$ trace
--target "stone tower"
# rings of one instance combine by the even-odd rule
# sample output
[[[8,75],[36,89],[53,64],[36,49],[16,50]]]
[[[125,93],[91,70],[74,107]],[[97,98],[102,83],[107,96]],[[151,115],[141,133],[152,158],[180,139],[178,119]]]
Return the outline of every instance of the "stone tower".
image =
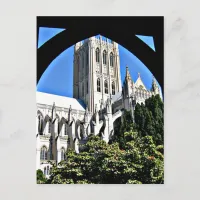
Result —
[[[88,39],[83,42],[79,42],[75,44],[74,51],[74,67],[73,90],[73,94],[74,98],[83,100],[87,106],[89,111],[93,114],[95,111],[95,106],[97,103],[99,109],[100,104],[104,103],[103,104],[105,108],[107,99],[111,96],[114,95],[122,90],[121,82],[120,67],[119,53],[118,44],[114,42],[107,39],[103,39],[101,35],[98,37],[92,37]]]

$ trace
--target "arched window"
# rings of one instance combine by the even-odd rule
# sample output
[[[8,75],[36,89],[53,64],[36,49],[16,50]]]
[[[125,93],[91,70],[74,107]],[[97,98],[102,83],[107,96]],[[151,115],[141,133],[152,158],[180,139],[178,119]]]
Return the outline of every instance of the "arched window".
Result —
[[[43,146],[41,149],[40,154],[40,160],[47,160],[47,148]]]
[[[107,56],[107,54],[105,50],[103,52],[103,64],[106,64]]]
[[[46,168],[45,166],[44,168],[44,175],[46,176],[47,173]]]
[[[105,93],[108,94],[108,82],[106,80],[104,83]]]
[[[48,128],[48,133],[51,133],[51,125],[52,125],[50,121],[47,122]]]
[[[49,166],[47,166],[47,175],[51,174],[49,172]]]
[[[96,48],[96,62],[100,63],[99,62],[99,48]]]
[[[116,83],[112,82],[112,95],[115,95],[115,84]]]
[[[100,79],[99,77],[97,80],[97,91],[100,92],[101,92]]]
[[[61,150],[61,160],[65,160],[65,151],[63,147]]]
[[[110,66],[113,66],[113,53],[111,51],[110,56]]]

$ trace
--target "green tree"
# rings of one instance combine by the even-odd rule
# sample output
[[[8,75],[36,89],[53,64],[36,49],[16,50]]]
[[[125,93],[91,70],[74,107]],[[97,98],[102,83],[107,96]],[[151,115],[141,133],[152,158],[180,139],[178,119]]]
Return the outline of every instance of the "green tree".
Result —
[[[36,172],[37,178],[37,184],[44,184],[46,181],[46,179],[42,171],[43,170],[38,169]]]
[[[78,154],[71,150],[66,153],[67,160],[62,162],[57,166],[53,166],[52,174],[50,178],[46,183],[61,184],[118,184],[159,183],[163,183],[163,156],[159,147],[159,152],[156,148],[156,145],[154,144],[151,136],[147,136],[140,138],[136,132],[130,131],[124,133],[125,148],[120,150],[119,143],[115,142],[111,144],[107,144],[97,136],[90,136],[88,142],[84,146],[84,150]]]
[[[146,100],[145,101],[145,105],[143,104],[138,104],[136,105],[134,114],[136,126],[139,133],[143,136],[149,135],[153,137],[153,139],[157,145],[161,144],[161,146],[164,142],[164,105],[159,95],[155,95],[157,96],[153,96]]]

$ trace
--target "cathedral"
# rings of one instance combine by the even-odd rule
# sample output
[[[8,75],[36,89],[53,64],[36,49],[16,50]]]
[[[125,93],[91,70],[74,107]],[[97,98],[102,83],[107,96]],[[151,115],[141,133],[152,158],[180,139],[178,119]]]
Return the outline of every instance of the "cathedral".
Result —
[[[108,39],[104,40],[100,37],[92,37],[82,42],[76,43],[74,47],[73,74],[73,98],[44,93],[40,92],[36,92],[37,109],[36,122],[36,169],[41,169],[46,177],[50,175],[51,166],[48,161],[50,161],[56,164],[65,159],[65,152],[71,147],[75,152],[79,153],[79,144],[87,142],[87,138],[90,134],[99,135],[107,144],[114,134],[114,124],[116,120],[122,116],[124,110],[130,111],[134,121],[134,108],[137,103],[145,103],[145,99],[157,94],[162,95],[154,77],[153,79],[151,91],[146,88],[141,78],[139,72],[136,82],[133,81],[129,72],[128,66],[126,66],[125,82],[121,83],[120,64],[120,59],[118,45],[116,42],[110,41]]]

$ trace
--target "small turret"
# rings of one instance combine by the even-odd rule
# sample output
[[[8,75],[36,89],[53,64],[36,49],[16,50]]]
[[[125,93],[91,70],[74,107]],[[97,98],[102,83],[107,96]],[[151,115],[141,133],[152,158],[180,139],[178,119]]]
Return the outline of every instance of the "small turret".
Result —
[[[74,45],[74,51],[76,51],[82,46],[82,42],[81,41],[77,43]]]
[[[154,75],[152,81],[152,86],[151,91],[155,93],[156,94],[160,94],[159,88],[155,78]]]

